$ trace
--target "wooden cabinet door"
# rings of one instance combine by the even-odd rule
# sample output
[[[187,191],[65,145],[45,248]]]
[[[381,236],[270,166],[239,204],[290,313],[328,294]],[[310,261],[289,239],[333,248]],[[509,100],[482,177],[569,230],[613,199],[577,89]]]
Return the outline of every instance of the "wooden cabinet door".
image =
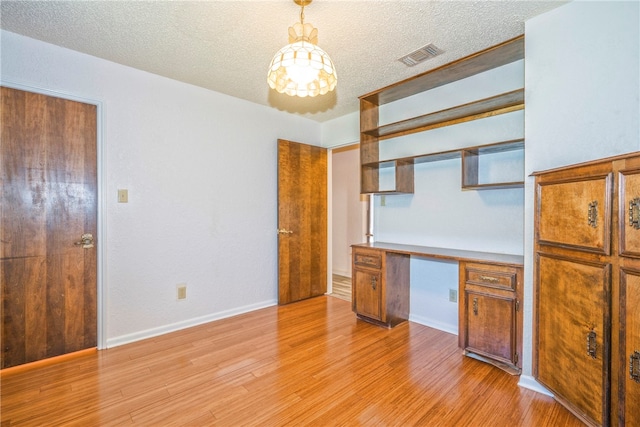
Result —
[[[499,360],[512,365],[516,365],[515,356],[516,351],[515,322],[515,298],[504,297],[473,291],[466,291],[465,295],[466,307],[465,311],[466,321],[465,349],[472,352]]]
[[[619,424],[629,426],[640,426],[640,270],[623,270],[621,274],[621,305],[621,343],[620,347],[621,363],[620,382],[621,384],[619,398],[621,410],[619,412],[621,419]]]
[[[537,349],[536,378],[553,392],[560,401],[577,415],[597,425],[608,425],[610,412],[607,391],[609,380],[610,325],[608,320],[610,316],[610,265],[571,259],[564,257],[539,254],[537,259],[536,304]]]
[[[619,174],[620,190],[619,217],[620,255],[625,257],[640,258],[640,170],[631,170],[629,171],[621,171]]]
[[[612,173],[586,178],[581,177],[570,180],[540,182],[537,186],[536,236],[539,244],[543,244],[570,248],[609,255],[610,247]]]
[[[356,313],[376,320],[383,321],[382,316],[382,308],[381,287],[382,289],[381,274],[379,271],[369,271],[356,269],[353,274],[354,276],[353,290],[354,306]]]

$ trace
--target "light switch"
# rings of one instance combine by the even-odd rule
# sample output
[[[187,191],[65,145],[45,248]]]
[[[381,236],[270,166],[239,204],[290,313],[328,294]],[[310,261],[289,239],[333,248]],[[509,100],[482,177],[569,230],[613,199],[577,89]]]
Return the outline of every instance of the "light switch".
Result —
[[[128,190],[126,189],[118,189],[118,203],[128,203]]]

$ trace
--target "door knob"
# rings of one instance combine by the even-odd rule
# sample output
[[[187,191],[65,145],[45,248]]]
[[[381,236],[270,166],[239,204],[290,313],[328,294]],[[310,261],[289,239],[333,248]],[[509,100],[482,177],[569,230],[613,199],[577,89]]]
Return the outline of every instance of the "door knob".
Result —
[[[74,245],[78,246],[82,246],[84,249],[93,248],[94,246],[94,239],[92,235],[93,234],[88,233],[81,235],[81,240],[77,242],[74,242]]]
[[[279,234],[293,234],[293,231],[282,228],[283,229],[278,229],[277,232]]]

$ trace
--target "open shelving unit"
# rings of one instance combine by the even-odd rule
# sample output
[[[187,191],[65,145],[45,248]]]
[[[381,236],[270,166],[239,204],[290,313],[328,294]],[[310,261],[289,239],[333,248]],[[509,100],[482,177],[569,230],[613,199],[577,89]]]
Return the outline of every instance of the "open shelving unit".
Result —
[[[386,104],[511,63],[524,58],[524,36],[520,36],[503,43],[403,81],[360,97],[360,150],[361,172],[361,194],[399,194],[414,193],[414,164],[462,157],[462,188],[475,190],[495,188],[511,188],[523,185],[523,181],[497,182],[483,183],[479,181],[479,159],[483,156],[504,151],[524,150],[524,139],[499,142],[480,146],[407,157],[381,160],[379,156],[379,141],[503,114],[524,109],[524,89],[520,89],[435,112],[384,125],[379,125],[379,106]],[[395,168],[395,183],[393,188],[382,190],[380,186],[380,171],[389,168]]]

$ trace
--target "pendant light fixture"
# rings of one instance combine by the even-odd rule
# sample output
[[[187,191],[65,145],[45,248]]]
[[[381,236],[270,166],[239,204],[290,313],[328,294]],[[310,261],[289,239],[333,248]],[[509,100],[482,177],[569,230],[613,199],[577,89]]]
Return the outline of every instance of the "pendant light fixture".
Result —
[[[313,0],[293,0],[297,5],[301,6],[300,21],[289,28],[289,43],[278,51],[271,62],[268,73],[268,83],[271,88],[288,95],[301,97],[323,95],[333,90],[338,82],[335,68],[328,54],[317,46],[318,36],[318,30],[308,23],[304,23],[304,7],[310,4]]]

